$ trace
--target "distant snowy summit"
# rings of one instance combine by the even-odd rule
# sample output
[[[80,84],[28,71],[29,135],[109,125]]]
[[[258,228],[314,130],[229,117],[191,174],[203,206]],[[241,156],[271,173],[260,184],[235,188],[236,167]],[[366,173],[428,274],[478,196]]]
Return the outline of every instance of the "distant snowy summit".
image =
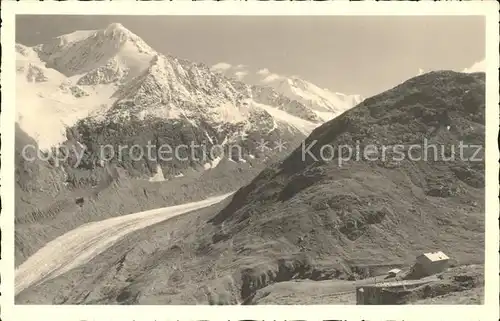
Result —
[[[149,62],[156,52],[139,37],[118,23],[112,23],[106,29],[91,31],[79,31],[53,38],[50,42],[34,46],[33,50],[37,52],[41,60],[45,62],[47,67],[55,69],[68,77],[72,77],[78,82],[90,84],[108,83],[114,81],[121,81],[124,76],[130,78],[138,75],[148,66]],[[100,76],[92,82],[80,78],[90,76]]]
[[[233,77],[240,80],[254,85],[272,87],[276,92],[289,98],[298,101],[311,110],[321,119],[325,121],[329,120],[362,102],[365,99],[359,95],[348,95],[331,91],[325,88],[320,88],[312,83],[302,79],[297,76],[286,76],[273,73],[266,68],[253,72],[243,65],[238,65],[234,66],[227,63],[219,63],[212,66],[211,69],[228,77]]]

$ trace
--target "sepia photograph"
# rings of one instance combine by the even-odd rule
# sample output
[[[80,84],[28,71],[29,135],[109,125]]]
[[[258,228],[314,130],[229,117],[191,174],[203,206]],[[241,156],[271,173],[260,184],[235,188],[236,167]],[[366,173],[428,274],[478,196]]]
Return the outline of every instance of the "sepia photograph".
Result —
[[[485,304],[487,193],[488,172],[498,176],[498,166],[486,172],[487,156],[487,133],[487,30],[486,15],[215,15],[123,14],[15,14],[15,79],[10,80],[16,97],[9,107],[15,115],[12,137],[14,166],[13,183],[10,187],[2,176],[3,194],[10,188],[13,195],[13,213],[1,213],[13,222],[13,300],[15,305],[481,305]]]
[[[484,285],[484,229],[485,23],[483,17],[266,17],[72,16],[16,16],[16,144],[15,281],[16,303],[46,304],[481,304]],[[321,29],[335,36],[329,37],[312,31]]]

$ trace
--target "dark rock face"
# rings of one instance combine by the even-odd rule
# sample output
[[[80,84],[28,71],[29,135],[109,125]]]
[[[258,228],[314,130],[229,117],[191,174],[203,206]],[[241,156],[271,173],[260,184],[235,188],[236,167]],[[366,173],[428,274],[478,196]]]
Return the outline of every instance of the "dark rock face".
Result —
[[[442,173],[437,176],[429,175],[426,179],[429,190],[438,190],[446,184],[446,178],[450,178],[448,184],[457,184],[457,178],[466,181],[473,176],[480,181],[470,184],[480,188],[484,179],[484,163],[473,159],[482,159],[485,151],[479,147],[484,146],[484,74],[465,74],[450,72],[434,72],[408,80],[393,89],[366,100],[355,108],[316,129],[305,141],[304,147],[312,145],[311,153],[304,153],[302,148],[298,148],[283,162],[272,167],[269,171],[275,173],[276,177],[267,173],[259,175],[255,181],[273,181],[268,178],[296,179],[296,175],[303,175],[314,170],[316,178],[326,171],[336,170],[331,164],[335,163],[341,156],[337,150],[330,164],[326,164],[320,150],[324,145],[339,146],[365,147],[371,144],[389,147],[401,145],[401,151],[406,151],[413,145],[419,145],[419,150],[414,154],[407,154],[425,161],[424,156],[428,156],[427,161],[431,167],[447,169],[447,173]],[[458,154],[460,141],[464,144],[463,157]],[[428,141],[428,155],[423,148],[424,140]],[[369,165],[370,161],[361,157],[361,161]],[[377,167],[384,164],[377,159]]]
[[[244,139],[237,136],[242,129],[240,124],[227,124],[217,131],[211,124],[200,119],[195,127],[189,120],[169,120],[154,118],[143,120],[133,117],[128,121],[116,122],[112,120],[99,122],[88,119],[79,122],[71,131],[70,136],[74,138],[67,142],[66,146],[76,146],[78,142],[86,147],[83,158],[76,169],[92,171],[101,166],[101,160],[125,169],[133,177],[148,177],[153,175],[159,165],[164,175],[173,176],[178,173],[192,168],[202,170],[204,165],[211,162],[220,157],[238,162],[250,162],[256,158],[263,158],[264,154],[259,145],[261,140],[271,142],[282,140],[291,146],[297,145],[303,137],[300,133],[277,130],[269,132],[264,124],[259,128],[245,132]],[[265,156],[271,156],[279,153],[270,149]],[[68,165],[75,165],[77,160],[69,160]],[[68,168],[69,173],[73,169]]]
[[[485,103],[484,73],[465,74],[442,70],[415,77],[392,89],[370,98],[351,110],[317,128],[288,158],[264,170],[249,184],[238,191],[229,205],[212,218],[211,222],[217,225],[225,222],[227,235],[254,233],[263,238],[307,234],[313,228],[322,230],[310,240],[309,249],[315,252],[338,252],[332,244],[347,243],[355,247],[350,251],[354,255],[373,250],[391,247],[389,239],[410,251],[428,244],[443,246],[438,235],[433,236],[434,225],[446,218],[450,222],[464,221],[473,214],[480,227],[484,219],[484,121]],[[484,236],[474,227],[452,223],[446,234],[460,243],[468,238],[460,233],[466,233],[480,249]],[[428,238],[418,245],[392,231],[409,231],[421,230]],[[379,149],[371,155],[362,152],[371,146]],[[323,146],[332,146],[332,154],[325,153]],[[463,204],[477,204],[474,208],[465,209]],[[470,251],[456,248],[457,253]],[[260,220],[267,217],[265,225]],[[291,232],[285,232],[288,225]],[[361,152],[356,154],[356,146]]]

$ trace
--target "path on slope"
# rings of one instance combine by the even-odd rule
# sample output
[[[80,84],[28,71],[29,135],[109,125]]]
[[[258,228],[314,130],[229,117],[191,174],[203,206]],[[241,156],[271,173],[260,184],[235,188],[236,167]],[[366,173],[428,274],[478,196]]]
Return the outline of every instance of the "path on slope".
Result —
[[[56,277],[80,265],[87,263],[93,258],[107,249],[122,237],[132,232],[188,212],[213,205],[222,201],[233,193],[209,198],[205,200],[169,207],[145,211],[85,224],[51,241],[30,257],[15,270],[15,291],[16,295],[31,285],[35,285]]]

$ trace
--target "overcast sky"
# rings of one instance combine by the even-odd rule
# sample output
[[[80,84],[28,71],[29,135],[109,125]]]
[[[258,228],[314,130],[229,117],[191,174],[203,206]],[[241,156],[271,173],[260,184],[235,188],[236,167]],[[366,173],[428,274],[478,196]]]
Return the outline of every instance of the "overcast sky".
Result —
[[[274,73],[286,75],[297,75],[318,85],[339,92],[369,96],[391,88],[403,81],[418,74],[420,69],[426,71],[444,69],[460,71],[485,58],[485,22],[483,17],[465,16],[446,17],[336,16],[311,17],[195,16],[56,16],[18,16],[16,23],[16,41],[26,45],[41,43],[53,37],[78,30],[101,29],[113,22],[118,22],[139,36],[158,52],[171,54],[177,57],[211,65],[221,62],[237,65],[244,64],[255,70],[267,68]]]

